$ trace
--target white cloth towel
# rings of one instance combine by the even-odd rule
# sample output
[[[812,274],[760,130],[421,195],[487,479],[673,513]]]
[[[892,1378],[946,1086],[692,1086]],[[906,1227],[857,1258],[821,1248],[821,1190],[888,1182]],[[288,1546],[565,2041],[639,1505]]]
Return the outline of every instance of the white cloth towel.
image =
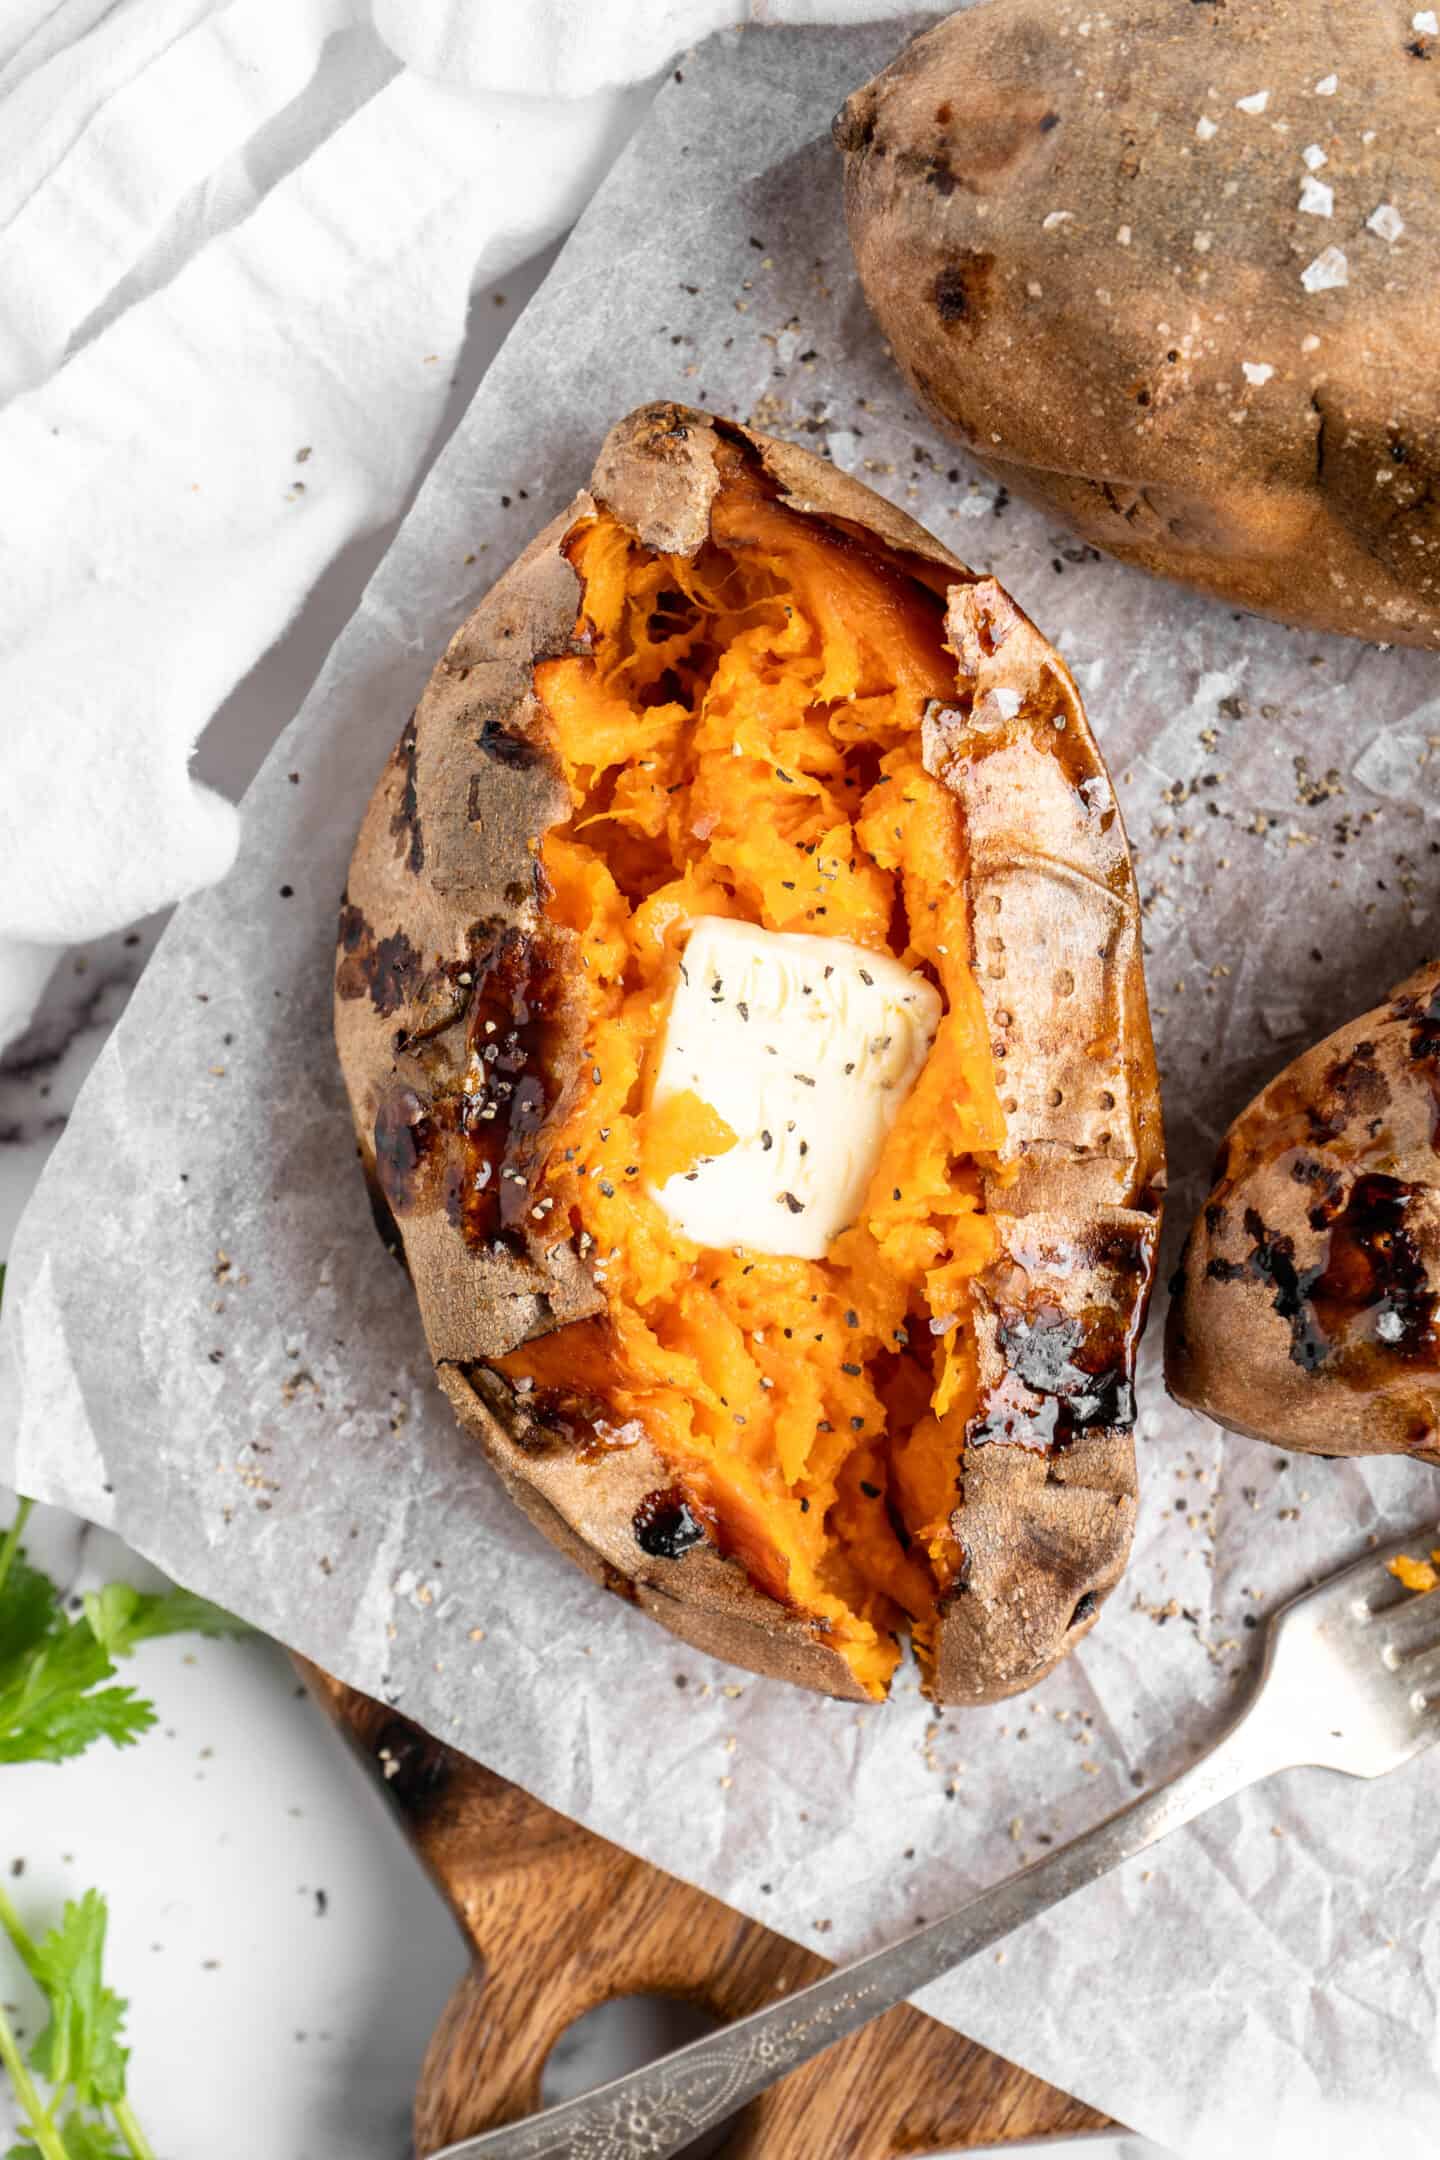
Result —
[[[43,0],[7,0],[0,21],[0,586],[0,1050],[22,1030],[60,949],[128,922],[225,874],[236,846],[237,811],[188,772],[194,745],[218,706],[278,637],[340,549],[394,515],[428,456],[473,296],[572,222],[642,112],[656,71],[712,30],[737,20],[856,21],[902,11],[888,0],[406,0]]]

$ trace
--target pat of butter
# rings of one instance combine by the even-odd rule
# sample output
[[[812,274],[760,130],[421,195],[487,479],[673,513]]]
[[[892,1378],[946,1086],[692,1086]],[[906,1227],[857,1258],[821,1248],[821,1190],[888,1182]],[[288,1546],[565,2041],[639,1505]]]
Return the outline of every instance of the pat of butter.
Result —
[[[738,1136],[733,1149],[669,1178],[654,1195],[679,1230],[703,1245],[820,1259],[834,1236],[855,1221],[886,1136],[925,1062],[941,1015],[941,1000],[934,986],[893,959],[838,938],[774,932],[743,922],[707,917],[696,921],[686,943],[655,1070],[652,1103],[689,1089],[714,1108]]]

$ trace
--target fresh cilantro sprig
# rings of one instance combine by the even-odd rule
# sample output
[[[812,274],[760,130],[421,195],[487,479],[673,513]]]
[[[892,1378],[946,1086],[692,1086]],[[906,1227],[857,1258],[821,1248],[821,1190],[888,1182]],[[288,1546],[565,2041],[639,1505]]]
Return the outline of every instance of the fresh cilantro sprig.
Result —
[[[151,1595],[119,1582],[85,1595],[79,1614],[66,1614],[57,1587],[27,1560],[20,1543],[33,1503],[22,1498],[15,1519],[0,1539],[0,1763],[64,1761],[103,1738],[127,1747],[156,1722],[155,1707],[129,1686],[109,1686],[120,1660],[144,1641],[185,1631],[214,1635],[241,1632],[241,1622],[182,1589]],[[49,2021],[26,2055],[0,2007],[0,2062],[15,2091],[25,2136],[5,2160],[154,2160],[154,2153],[126,2097],[127,2051],[120,2038],[127,2005],[102,1979],[107,1906],[94,1889],[65,1906],[60,1927],[37,1941],[29,1935],[5,1890],[0,1886],[0,1927],[48,2005]]]
[[[103,1898],[93,1889],[65,1907],[61,1925],[36,1943],[26,1931],[5,1891],[0,1887],[0,1924],[49,2006],[49,2021],[24,2060],[14,2036],[0,2011],[0,2055],[16,2089],[28,2141],[11,2148],[8,2160],[154,2160],[153,2151],[126,2098],[127,2049],[119,2043],[127,2004],[103,1983],[103,1956],[108,1913]],[[52,2088],[49,2103],[41,2100],[37,2077]]]
[[[150,1594],[119,1582],[85,1596],[81,1614],[66,1615],[54,1585],[27,1561],[18,1543],[32,1503],[24,1501],[0,1548],[0,1764],[34,1761],[60,1762],[81,1753],[98,1739],[107,1738],[118,1747],[128,1746],[157,1721],[154,1707],[129,1686],[102,1686],[116,1676],[116,1660],[130,1654],[140,1642],[185,1631],[213,1635],[237,1632],[237,1622],[218,1608],[182,1589]]]

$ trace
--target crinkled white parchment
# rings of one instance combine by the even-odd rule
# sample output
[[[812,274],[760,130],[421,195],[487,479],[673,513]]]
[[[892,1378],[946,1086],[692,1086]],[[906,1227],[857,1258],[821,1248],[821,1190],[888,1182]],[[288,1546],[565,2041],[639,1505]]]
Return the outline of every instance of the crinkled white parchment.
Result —
[[[1263,1076],[1427,956],[1440,815],[1436,660],[1271,626],[1098,559],[1040,513],[1005,499],[917,416],[862,302],[844,239],[830,111],[895,48],[895,30],[726,34],[681,65],[499,358],[308,701],[246,800],[241,855],[225,883],[182,908],[103,1057],[15,1242],[0,1350],[0,1476],[111,1523],[158,1563],[608,1836],[834,1957],[881,1943],[1083,1827],[1192,1755],[1223,1718],[1258,1637],[1249,1622],[1298,1585],[1434,1514],[1433,1471],[1286,1457],[1221,1434],[1165,1400],[1153,1330],[1141,1375],[1142,1524],[1130,1573],[1088,1643],[1031,1698],[938,1717],[904,1678],[890,1706],[856,1710],[705,1662],[593,1587],[533,1535],[456,1429],[430,1377],[409,1289],[373,1234],[329,1037],[331,938],[353,834],[372,783],[443,644],[484,587],[583,480],[609,421],[637,402],[671,394],[791,435],[857,472],[1006,584],[1068,654],[1109,757],[1138,857],[1175,1182],[1172,1254],[1220,1131]],[[928,1994],[934,2013],[1170,2146],[1248,2154],[1271,2123],[1343,2095],[1374,2129],[1383,2108],[1435,2105],[1437,1764],[1422,1759],[1376,1787],[1297,1772],[1229,1804]]]

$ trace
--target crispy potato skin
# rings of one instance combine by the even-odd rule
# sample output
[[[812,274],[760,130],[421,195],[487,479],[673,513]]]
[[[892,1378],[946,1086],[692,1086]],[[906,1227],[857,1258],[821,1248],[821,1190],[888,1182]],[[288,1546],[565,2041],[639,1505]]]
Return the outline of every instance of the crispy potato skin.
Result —
[[[576,522],[602,503],[655,549],[691,553],[705,541],[721,440],[746,445],[789,506],[950,580],[949,637],[958,657],[956,705],[926,715],[923,758],[964,805],[973,863],[977,971],[1006,1081],[1007,1147],[986,1194],[1001,1231],[1001,1257],[976,1286],[982,1406],[968,1440],[958,1529],[970,1566],[939,1619],[926,1680],[944,1701],[989,1701],[1032,1684],[1085,1634],[1126,1562],[1135,1516],[1132,1361],[1150,1290],[1165,1165],[1141,964],[1138,907],[1121,819],[1072,680],[1053,650],[992,580],[977,580],[909,518],[806,452],[673,405],[642,408],[611,431],[586,492],[519,559],[453,639],[375,792],[353,856],[337,954],[335,1022],[340,1059],[379,1220],[411,1272],[438,1375],[451,1402],[529,1518],[579,1565],[701,1650],[826,1693],[864,1699],[850,1668],[812,1622],[756,1589],[737,1562],[706,1541],[674,1559],[651,1557],[635,1539],[635,1511],[675,1476],[650,1443],[598,1453],[536,1422],[487,1360],[604,1305],[574,1245],[545,1241],[524,1200],[580,1074],[575,937],[547,922],[535,843],[570,808],[531,678],[536,662],[571,648],[580,589],[561,547]],[[485,1015],[520,1015],[531,1110],[522,1133],[491,1134],[518,1198],[505,1221],[466,1213],[477,1143],[456,1120],[461,1077]]]
[[[1440,223],[1435,186],[1434,86],[1440,43],[1410,28],[1410,11],[1286,0],[1246,9],[1126,0],[1098,12],[1078,0],[990,0],[923,33],[837,116],[852,244],[864,289],[899,362],[929,410],[1009,487],[1058,512],[1088,541],[1131,563],[1295,624],[1429,647],[1440,645],[1440,415],[1433,358],[1440,335]],[[1304,148],[1316,143],[1328,159],[1312,177],[1334,192],[1330,217],[1300,210]],[[1329,247],[1343,255],[1347,283],[1308,292],[1301,273]],[[1405,230],[1393,243],[1366,223],[1382,203],[1399,210]],[[1264,112],[1237,107],[1266,90]],[[1332,71],[1337,92],[1315,95]]]
[[[1440,1157],[1440,965],[1437,961],[1402,983],[1384,1004],[1315,1045],[1283,1071],[1238,1118],[1222,1143],[1213,1192],[1190,1232],[1174,1285],[1166,1338],[1166,1380],[1176,1399],[1237,1431],[1288,1449],[1335,1455],[1402,1454],[1440,1464]]]

